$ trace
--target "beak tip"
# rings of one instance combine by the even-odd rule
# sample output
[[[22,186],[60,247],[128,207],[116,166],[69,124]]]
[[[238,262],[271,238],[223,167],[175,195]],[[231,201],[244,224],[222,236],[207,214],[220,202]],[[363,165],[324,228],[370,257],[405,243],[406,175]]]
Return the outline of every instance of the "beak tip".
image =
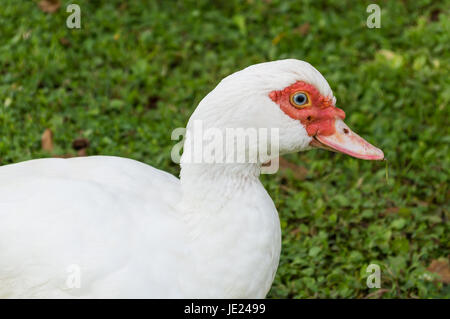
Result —
[[[384,154],[384,152],[380,149],[377,148],[373,153],[369,155],[369,154],[365,156],[364,155],[359,158],[363,159],[368,160],[382,161],[386,160]]]
[[[385,160],[384,152],[381,150],[379,148],[375,160]]]
[[[379,150],[379,158],[380,156],[379,160],[386,160],[384,153],[381,149],[377,149]]]

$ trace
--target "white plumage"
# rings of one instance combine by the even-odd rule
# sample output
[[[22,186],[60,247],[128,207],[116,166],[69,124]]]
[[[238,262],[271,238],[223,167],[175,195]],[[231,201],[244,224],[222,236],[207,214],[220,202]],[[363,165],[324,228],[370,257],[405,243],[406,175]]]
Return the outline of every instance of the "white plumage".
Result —
[[[265,297],[271,285],[278,265],[281,243],[279,219],[274,204],[258,179],[261,163],[247,164],[190,164],[182,160],[181,181],[174,176],[134,160],[115,157],[95,156],[69,159],[39,159],[0,167],[0,297],[69,298],[73,297],[94,298],[158,298],[162,297],[255,298]],[[251,66],[224,79],[199,105],[188,124],[189,131],[193,120],[202,120],[207,127],[275,127],[280,129],[280,153],[308,149],[311,139],[301,124],[287,116],[267,95],[272,90],[278,90],[299,80],[313,84],[324,95],[334,99],[329,85],[319,72],[305,62],[294,60],[284,60]],[[69,280],[79,266],[80,287],[71,287]]]

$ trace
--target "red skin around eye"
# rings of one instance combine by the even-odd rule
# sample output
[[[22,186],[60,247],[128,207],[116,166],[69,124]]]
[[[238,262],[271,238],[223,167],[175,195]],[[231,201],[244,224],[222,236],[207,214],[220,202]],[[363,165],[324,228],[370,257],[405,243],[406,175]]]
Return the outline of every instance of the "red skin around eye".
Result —
[[[269,97],[280,106],[281,110],[290,117],[300,121],[305,127],[309,136],[319,135],[328,136],[335,133],[335,121],[336,117],[343,119],[345,118],[345,112],[339,108],[335,107],[330,99],[321,95],[317,89],[312,85],[301,81],[299,81],[281,90],[270,92]],[[290,96],[299,91],[307,92],[310,100],[310,105],[303,108],[297,108],[292,105],[290,101]]]

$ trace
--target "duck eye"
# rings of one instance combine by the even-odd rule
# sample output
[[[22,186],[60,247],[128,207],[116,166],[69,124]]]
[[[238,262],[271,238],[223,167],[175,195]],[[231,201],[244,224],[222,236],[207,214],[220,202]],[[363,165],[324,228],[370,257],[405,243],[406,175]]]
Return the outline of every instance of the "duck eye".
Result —
[[[305,106],[307,103],[308,105],[308,97],[306,93],[301,92],[297,92],[291,96],[291,102],[295,108],[296,107]]]

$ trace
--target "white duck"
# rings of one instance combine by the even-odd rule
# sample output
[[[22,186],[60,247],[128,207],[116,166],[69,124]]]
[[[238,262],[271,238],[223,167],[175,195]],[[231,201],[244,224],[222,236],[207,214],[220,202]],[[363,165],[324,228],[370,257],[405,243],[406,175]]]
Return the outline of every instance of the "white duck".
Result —
[[[0,297],[25,298],[180,298],[263,298],[269,291],[277,269],[281,246],[281,232],[276,207],[258,179],[263,159],[255,163],[191,164],[185,155],[182,159],[180,179],[140,162],[118,157],[100,156],[66,159],[39,159],[0,167]],[[344,112],[335,107],[335,99],[327,82],[317,70],[306,62],[290,59],[254,65],[227,77],[201,101],[188,123],[188,131],[192,129],[194,121],[199,120],[208,128],[278,128],[280,153],[296,152],[316,147],[331,149],[364,159],[383,160],[383,152],[353,133],[343,122]],[[251,143],[244,151],[253,151],[259,146]],[[195,142],[195,135],[187,135],[186,142]]]

